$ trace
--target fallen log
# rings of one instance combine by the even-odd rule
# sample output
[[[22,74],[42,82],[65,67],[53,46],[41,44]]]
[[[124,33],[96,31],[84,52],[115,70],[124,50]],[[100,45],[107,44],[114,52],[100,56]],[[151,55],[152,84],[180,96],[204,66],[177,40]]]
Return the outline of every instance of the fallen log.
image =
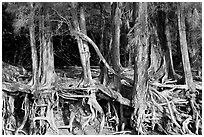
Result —
[[[115,91],[110,88],[105,86],[102,84],[98,84],[96,85],[97,89],[98,89],[103,93],[111,98],[116,101],[123,105],[130,106],[131,108],[131,101],[128,99],[123,97],[120,93]]]
[[[30,86],[26,84],[22,83],[14,82],[16,83],[2,82],[2,89],[3,91],[12,93],[16,92],[31,93]]]

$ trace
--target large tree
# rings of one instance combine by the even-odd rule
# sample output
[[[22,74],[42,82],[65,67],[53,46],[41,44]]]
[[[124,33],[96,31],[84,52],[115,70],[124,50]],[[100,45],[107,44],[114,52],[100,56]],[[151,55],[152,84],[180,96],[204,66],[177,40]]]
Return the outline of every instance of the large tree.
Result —
[[[32,1],[30,4],[31,13],[30,14],[30,22],[29,26],[30,40],[31,49],[32,57],[31,55],[32,61],[32,79],[30,84],[34,87],[32,88],[36,88],[38,85],[39,78],[38,77],[38,62],[37,51],[36,47],[35,34],[35,25],[34,21],[35,17],[35,9],[34,4]]]
[[[132,99],[133,97],[132,103],[134,108],[134,112],[132,116],[132,120],[135,120],[135,126],[138,131],[138,132],[142,132],[142,123],[144,112],[146,108],[146,98],[148,87],[148,73],[147,73],[149,58],[148,59],[149,51],[149,35],[148,22],[148,18],[147,7],[148,3],[140,2],[138,8],[139,6],[138,17],[138,28],[137,30],[136,28],[134,33],[136,41],[135,46],[135,52],[136,56],[135,59],[134,78],[134,83],[133,94]]]
[[[189,58],[187,42],[186,35],[185,17],[184,11],[185,9],[185,3],[178,3],[178,8],[177,6],[178,14],[177,12],[178,16],[178,27],[179,31],[180,45],[182,56],[183,69],[184,69],[185,82],[187,85],[190,91],[191,92],[195,92],[195,86],[193,82],[193,78],[192,76],[190,63]]]

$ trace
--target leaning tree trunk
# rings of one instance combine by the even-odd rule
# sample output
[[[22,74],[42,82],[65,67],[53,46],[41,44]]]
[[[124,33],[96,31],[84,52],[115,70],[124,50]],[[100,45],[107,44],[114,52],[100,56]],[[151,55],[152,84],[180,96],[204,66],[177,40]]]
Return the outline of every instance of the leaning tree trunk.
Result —
[[[148,19],[147,7],[147,3],[145,2],[141,2],[143,3],[139,3],[139,7],[138,24],[140,27],[140,29],[139,30],[135,30],[135,38],[137,38],[136,46],[136,53],[134,73],[134,83],[133,94],[132,99],[133,97],[132,103],[134,108],[134,112],[132,116],[132,120],[134,121],[134,125],[136,129],[140,134],[142,131],[142,124],[143,116],[145,112],[146,108],[146,96],[148,88],[148,83],[147,85],[148,79],[148,74],[147,72],[149,61],[148,57],[149,53],[149,43],[148,22],[147,17]]]
[[[35,28],[34,19],[35,13],[33,3],[30,3],[31,8],[31,12],[30,27],[29,26],[30,40],[31,49],[32,57],[32,79],[30,83],[31,84],[33,88],[37,88],[35,87],[38,86],[38,66],[37,51],[36,47],[35,34]]]

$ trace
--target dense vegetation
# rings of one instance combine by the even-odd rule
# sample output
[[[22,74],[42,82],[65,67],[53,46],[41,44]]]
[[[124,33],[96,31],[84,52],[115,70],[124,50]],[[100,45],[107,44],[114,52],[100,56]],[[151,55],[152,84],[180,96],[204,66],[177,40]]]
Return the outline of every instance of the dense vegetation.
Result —
[[[97,134],[202,134],[202,35],[202,3],[162,3],[142,2],[138,3],[126,2],[115,2],[111,3],[99,2],[86,3],[76,2],[52,2],[9,3],[3,2],[2,7],[2,93],[3,102],[2,111],[3,115],[2,134],[9,134]]]

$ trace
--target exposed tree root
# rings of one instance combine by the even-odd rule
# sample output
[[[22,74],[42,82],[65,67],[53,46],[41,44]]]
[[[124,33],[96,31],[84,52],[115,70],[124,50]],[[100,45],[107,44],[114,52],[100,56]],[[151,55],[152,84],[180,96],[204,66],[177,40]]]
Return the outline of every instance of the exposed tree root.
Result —
[[[17,129],[15,132],[15,136],[16,135],[20,132],[24,132],[22,133],[26,135],[26,133],[22,130],[24,127],[29,116],[30,106],[29,107],[30,104],[29,103],[28,96],[27,93],[24,99],[24,105],[23,103],[24,107],[24,118],[22,123]]]
[[[42,120],[46,121],[49,125],[50,128],[58,134],[59,132],[54,120],[55,119],[53,115],[53,108],[55,107],[55,103],[54,99],[55,100],[53,96],[54,96],[54,93],[50,92],[42,92],[44,93],[40,94],[40,98],[37,98],[37,102],[39,103],[36,103],[36,107],[34,108],[38,109],[40,107],[46,107],[46,112],[41,112],[39,113],[46,115],[44,116],[38,116],[33,118],[34,128],[35,126],[35,122],[38,120],[42,121],[40,120]],[[46,104],[42,105],[44,104],[38,104],[43,102]],[[45,102],[42,100],[45,99]],[[44,109],[40,109],[41,111]],[[38,110],[34,111],[37,112],[37,111]]]
[[[97,97],[105,100],[108,102],[118,102],[128,107],[132,107],[129,99],[125,98],[119,93],[116,92],[112,89],[96,82],[94,85],[87,87],[81,87],[76,85],[83,85],[83,83],[81,82],[72,86],[62,86],[58,83],[58,87],[53,88],[53,92],[48,89],[42,89],[42,91],[35,91],[34,100],[31,105],[33,105],[33,109],[29,109],[28,98],[27,99],[28,94],[31,94],[30,87],[24,83],[3,81],[2,84],[3,92],[2,96],[3,106],[2,115],[3,113],[3,121],[2,126],[4,134],[36,134],[37,130],[33,132],[26,133],[23,129],[27,120],[32,121],[30,126],[31,130],[40,129],[45,125],[45,130],[51,129],[58,134],[60,129],[70,129],[72,132],[74,120],[80,117],[82,130],[96,120],[100,123],[98,132],[102,132],[105,124],[109,122],[109,128],[115,126],[114,130],[118,132],[112,134],[129,134],[129,131],[118,131],[118,125],[119,121],[118,114],[114,104],[110,103],[107,111],[104,111],[103,106],[98,103]],[[193,93],[188,93],[188,89],[186,85],[177,85],[175,81],[165,80],[164,83],[149,81],[149,87],[146,95],[147,99],[144,106],[140,106],[140,112],[136,120],[133,116],[132,124],[137,124],[136,132],[142,134],[151,134],[150,131],[158,131],[162,134],[186,134],[197,135],[202,133],[202,107],[201,109],[202,104],[201,95],[202,87],[200,83],[196,81],[196,85],[197,92]],[[58,101],[59,97],[68,102],[78,102],[82,99],[81,108],[89,112],[84,114],[80,111],[75,113],[71,112],[69,125],[59,126],[59,127],[55,124],[53,111],[60,111],[54,107],[59,107]],[[23,121],[19,127],[16,126],[16,119],[13,114],[15,110],[14,107],[14,99],[13,97],[18,95],[21,92],[26,95],[23,106],[24,114]],[[98,94],[102,94],[104,96],[99,96]],[[73,103],[73,107],[75,108],[75,103]],[[88,108],[83,107],[86,104]]]

